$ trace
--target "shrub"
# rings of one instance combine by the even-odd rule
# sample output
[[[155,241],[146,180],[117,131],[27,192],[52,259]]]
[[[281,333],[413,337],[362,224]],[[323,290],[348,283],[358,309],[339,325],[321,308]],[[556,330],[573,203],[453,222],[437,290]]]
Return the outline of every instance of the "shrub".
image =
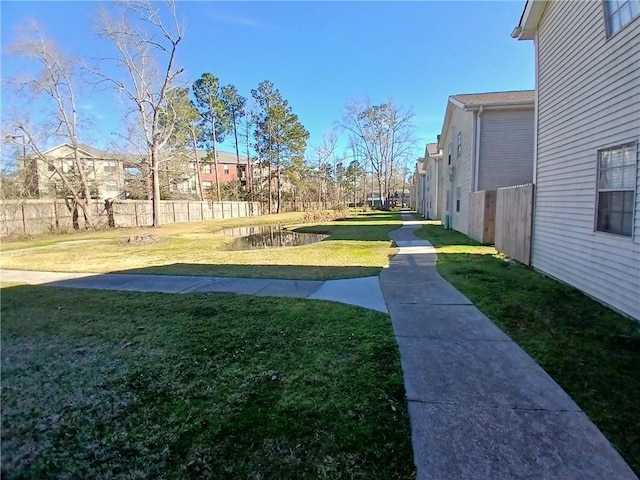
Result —
[[[305,212],[303,219],[303,223],[311,223],[328,222],[347,218],[351,216],[349,209],[345,207],[341,207],[334,210],[318,210]]]

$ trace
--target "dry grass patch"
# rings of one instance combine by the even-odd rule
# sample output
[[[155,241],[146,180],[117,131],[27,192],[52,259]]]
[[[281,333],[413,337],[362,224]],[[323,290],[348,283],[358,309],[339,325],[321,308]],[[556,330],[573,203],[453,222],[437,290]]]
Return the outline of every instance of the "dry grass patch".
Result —
[[[129,229],[104,232],[84,232],[75,237],[49,238],[26,243],[18,242],[19,248],[3,251],[1,258],[2,268],[12,269],[69,272],[114,273],[119,272],[136,273],[314,279],[344,278],[375,275],[396,251],[388,237],[388,232],[402,225],[398,213],[375,213],[354,217],[347,220],[296,226],[303,214],[297,213],[227,220],[168,225],[156,230]],[[222,229],[232,227],[277,224],[302,231],[328,233],[330,237],[321,242],[304,246],[241,251],[226,250],[234,238],[221,233]],[[158,241],[147,245],[126,244],[126,238],[151,232]]]

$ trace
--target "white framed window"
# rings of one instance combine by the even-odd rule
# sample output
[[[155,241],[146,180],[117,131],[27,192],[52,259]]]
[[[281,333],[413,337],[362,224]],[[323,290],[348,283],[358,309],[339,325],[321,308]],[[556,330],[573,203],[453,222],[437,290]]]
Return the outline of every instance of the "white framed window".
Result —
[[[229,174],[230,171],[229,166],[230,165],[223,165],[223,173],[225,174]]]
[[[211,165],[210,163],[206,163],[201,165],[201,172],[204,173],[208,174],[212,173]]]
[[[635,142],[600,150],[598,154],[598,175],[596,221],[596,230],[609,233],[632,237],[633,216],[634,212],[637,163],[637,146]]]
[[[461,147],[462,145],[461,132],[458,132],[457,137],[457,157],[460,157],[461,155]]]
[[[640,0],[604,0],[604,5],[606,22],[607,36],[611,37],[629,23],[636,17],[640,15]]]
[[[104,162],[103,171],[106,173],[113,173],[117,172],[117,168],[118,166],[117,161],[106,161]]]
[[[119,191],[118,185],[117,182],[113,181],[108,181],[106,182],[105,183],[105,190],[108,192],[115,192]]]
[[[456,190],[456,212],[460,212],[460,208],[461,192],[461,187],[457,187]]]
[[[212,191],[213,187],[213,185],[212,181],[202,181],[202,187],[203,191]]]

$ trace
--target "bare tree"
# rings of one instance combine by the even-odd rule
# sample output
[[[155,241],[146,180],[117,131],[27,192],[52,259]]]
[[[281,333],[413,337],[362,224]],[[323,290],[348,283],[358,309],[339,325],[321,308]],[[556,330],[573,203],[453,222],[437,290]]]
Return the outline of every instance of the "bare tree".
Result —
[[[60,52],[52,40],[45,37],[37,25],[33,24],[23,39],[9,46],[10,53],[32,61],[37,65],[37,73],[21,79],[17,78],[10,81],[10,85],[18,88],[19,93],[14,97],[23,103],[14,109],[9,121],[3,120],[3,127],[14,132],[9,138],[22,140],[22,168],[33,172],[29,177],[35,184],[36,194],[40,191],[38,171],[46,172],[53,182],[61,182],[65,195],[71,201],[70,208],[75,213],[79,207],[82,211],[86,228],[94,226],[90,207],[91,189],[83,159],[79,151],[79,125],[76,91],[79,80],[79,63],[71,58]],[[70,147],[73,167],[67,169],[46,154],[47,142],[56,138]],[[29,115],[38,99],[43,97],[46,99],[44,112],[39,116],[46,120],[38,121]]]
[[[397,106],[393,100],[389,99],[386,103],[372,106],[368,100],[350,100],[345,107],[341,127],[348,132],[353,140],[360,156],[365,158],[371,166],[377,181],[381,197],[388,209],[394,175],[400,161],[406,158],[415,146],[414,128],[411,122],[414,116],[412,109],[404,110]]]
[[[177,48],[183,37],[182,28],[177,19],[175,2],[171,1],[166,2],[166,9],[170,18],[169,22],[164,22],[161,10],[149,0],[121,2],[117,5],[123,8],[122,15],[116,18],[103,9],[99,32],[100,36],[110,41],[117,50],[118,56],[112,59],[103,59],[114,61],[122,74],[122,78],[99,71],[94,72],[104,81],[112,85],[122,97],[133,105],[132,113],[137,115],[137,122],[145,140],[147,155],[146,161],[152,184],[149,195],[153,201],[153,227],[160,226],[159,202],[160,198],[160,182],[159,177],[161,157],[161,151],[171,136],[175,121],[175,115],[168,102],[168,93],[175,85],[176,80],[183,70],[175,67],[176,54]]]
[[[314,152],[311,158],[312,164],[317,171],[318,175],[318,202],[324,204],[326,208],[329,185],[332,181],[331,175],[335,173],[336,163],[337,133],[333,130],[324,134],[321,143],[314,148]]]

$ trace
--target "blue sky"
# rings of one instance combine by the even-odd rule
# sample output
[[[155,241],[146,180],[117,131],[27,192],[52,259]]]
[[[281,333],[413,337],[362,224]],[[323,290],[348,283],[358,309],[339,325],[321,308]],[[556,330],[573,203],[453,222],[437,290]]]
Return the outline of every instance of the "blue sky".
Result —
[[[206,71],[219,77],[222,85],[232,83],[245,96],[263,80],[271,80],[282,93],[311,134],[310,145],[316,145],[340,118],[344,104],[351,97],[368,96],[373,103],[381,103],[391,96],[401,107],[412,107],[416,114],[414,121],[419,142],[415,157],[422,155],[425,143],[434,141],[441,127],[448,96],[454,94],[534,88],[534,56],[532,42],[517,42],[509,36],[521,16],[525,1],[465,2],[460,1],[386,2],[200,2],[178,1],[178,14],[186,26],[184,42],[179,46],[178,61],[186,69],[182,80],[191,83]],[[24,67],[5,54],[5,47],[18,37],[21,25],[30,20],[36,20],[64,51],[87,57],[99,56],[106,45],[95,37],[93,23],[97,8],[97,2],[4,2],[0,6],[3,79]],[[96,115],[97,126],[90,141],[99,147],[107,144],[111,133],[118,128],[117,116],[111,113],[114,103],[108,92],[86,91],[82,99],[83,112]],[[3,94],[3,106],[10,101]]]

